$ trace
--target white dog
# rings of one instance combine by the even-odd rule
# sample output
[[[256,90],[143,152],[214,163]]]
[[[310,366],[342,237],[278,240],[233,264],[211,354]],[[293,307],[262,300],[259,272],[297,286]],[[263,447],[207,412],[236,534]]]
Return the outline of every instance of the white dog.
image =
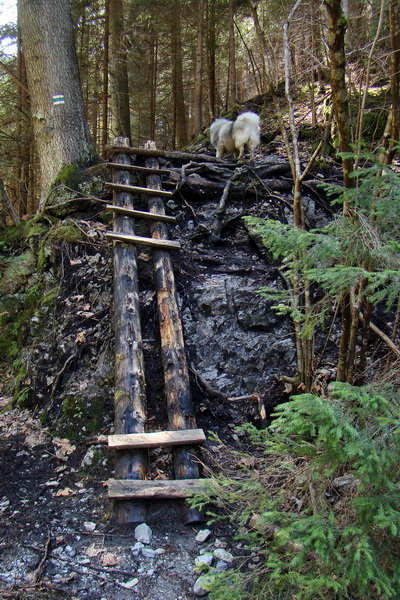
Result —
[[[210,137],[211,143],[217,151],[216,158],[223,158],[224,154],[229,153],[233,155],[235,159],[242,159],[246,147],[249,151],[251,160],[254,161],[254,151],[260,143],[260,119],[258,115],[252,112],[245,112],[238,116],[234,122],[224,119],[218,119],[210,126]]]

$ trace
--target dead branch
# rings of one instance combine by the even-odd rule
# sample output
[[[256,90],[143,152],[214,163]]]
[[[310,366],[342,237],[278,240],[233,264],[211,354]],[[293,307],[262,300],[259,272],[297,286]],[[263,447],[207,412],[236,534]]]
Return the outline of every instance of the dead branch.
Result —
[[[51,530],[48,528],[47,538],[45,544],[43,554],[38,566],[35,570],[30,577],[32,584],[37,584],[41,579],[44,570],[45,564],[49,555],[49,552],[51,540]]]
[[[372,332],[379,337],[392,352],[400,359],[400,350],[398,347],[384,332],[371,322],[370,321],[369,326]],[[361,322],[364,322],[364,316],[360,311],[359,318]]]

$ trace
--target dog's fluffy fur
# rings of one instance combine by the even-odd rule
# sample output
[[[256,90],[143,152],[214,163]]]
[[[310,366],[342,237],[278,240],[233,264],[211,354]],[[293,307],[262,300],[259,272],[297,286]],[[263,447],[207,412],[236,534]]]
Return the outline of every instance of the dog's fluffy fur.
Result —
[[[210,126],[210,137],[211,143],[216,149],[216,154],[217,158],[223,158],[224,154],[229,153],[233,155],[235,159],[241,159],[246,148],[250,153],[251,160],[254,160],[254,151],[260,143],[260,120],[258,115],[252,112],[246,112],[239,115],[234,122],[224,119],[218,119]]]

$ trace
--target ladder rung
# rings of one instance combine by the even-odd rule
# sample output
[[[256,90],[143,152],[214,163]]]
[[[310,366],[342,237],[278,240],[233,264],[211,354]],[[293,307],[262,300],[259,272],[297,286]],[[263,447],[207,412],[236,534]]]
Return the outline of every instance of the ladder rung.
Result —
[[[163,447],[196,444],[201,444],[206,441],[206,437],[202,429],[191,429],[187,430],[166,431],[143,433],[124,434],[108,435],[108,445],[110,449],[146,448]]]
[[[119,192],[128,192],[134,194],[141,194],[157,196],[165,198],[172,198],[174,194],[172,192],[163,190],[157,190],[150,188],[134,186],[112,183],[106,183],[105,186],[108,189]]]
[[[162,169],[152,168],[135,165],[124,165],[117,163],[108,162],[106,165],[109,168],[119,170],[124,170],[133,171],[146,174],[169,175],[170,171],[167,169]]]
[[[107,481],[108,487],[108,497],[116,499],[152,499],[156,498],[161,499],[175,499],[191,497],[197,492],[204,490],[206,486],[207,479],[166,480],[121,480],[111,479]]]
[[[106,209],[114,212],[115,213],[133,217],[134,218],[139,218],[170,223],[176,223],[176,218],[172,216],[167,215],[163,215],[130,209],[114,205],[106,205]]]
[[[126,243],[130,243],[142,245],[146,245],[163,249],[167,250],[180,249],[182,245],[178,242],[170,240],[164,240],[144,237],[119,233],[110,232],[106,232],[105,236],[109,239]]]

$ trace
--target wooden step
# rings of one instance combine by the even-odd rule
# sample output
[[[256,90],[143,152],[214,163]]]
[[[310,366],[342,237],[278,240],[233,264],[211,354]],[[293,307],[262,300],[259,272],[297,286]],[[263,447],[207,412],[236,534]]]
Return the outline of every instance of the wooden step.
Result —
[[[131,499],[174,499],[187,498],[192,496],[197,492],[205,490],[207,479],[165,480],[121,480],[111,479],[107,481],[108,487],[108,498],[128,500]]]
[[[129,243],[141,245],[146,245],[157,248],[167,250],[175,250],[181,248],[181,244],[178,242],[170,240],[162,240],[133,235],[123,234],[122,233],[106,232],[105,236],[109,239],[117,241],[124,243]]]
[[[146,448],[162,447],[197,444],[201,444],[206,441],[206,437],[202,429],[191,429],[187,430],[169,431],[142,433],[108,435],[108,447],[111,449]]]
[[[172,198],[174,194],[172,192],[163,190],[155,190],[151,188],[147,188],[135,186],[118,184],[114,183],[106,183],[104,188],[120,192],[128,192],[133,194],[137,194],[150,195],[157,196],[165,198]]]
[[[107,210],[120,214],[133,217],[134,218],[139,218],[170,223],[176,223],[176,218],[172,216],[165,215],[161,215],[153,213],[131,209],[114,205],[109,205],[105,205]]]
[[[164,169],[150,168],[137,165],[133,164],[134,165],[123,165],[116,163],[109,162],[105,164],[108,168],[118,170],[124,170],[137,172],[145,174],[169,175],[170,173],[169,169]]]

